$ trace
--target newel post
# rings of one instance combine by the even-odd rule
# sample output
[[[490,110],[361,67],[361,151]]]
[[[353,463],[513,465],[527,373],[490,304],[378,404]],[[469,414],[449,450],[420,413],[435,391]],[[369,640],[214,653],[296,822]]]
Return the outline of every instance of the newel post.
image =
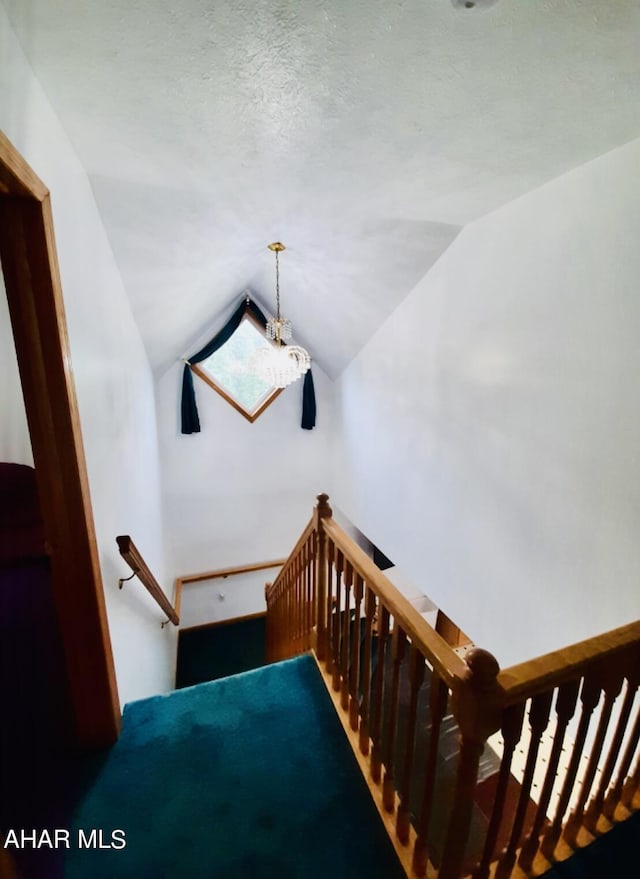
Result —
[[[332,517],[332,510],[328,502],[328,494],[323,493],[317,496],[317,504],[314,510],[314,521],[317,538],[316,577],[316,616],[317,636],[316,647],[318,659],[325,662],[328,654],[327,629],[327,556],[326,537],[323,520]]]
[[[502,709],[501,690],[497,681],[499,666],[495,658],[485,650],[474,648],[468,655],[466,662],[468,670],[466,675],[452,694],[452,710],[460,730],[459,737],[460,749],[454,796],[439,875],[439,879],[459,879],[462,873],[465,851],[470,827],[480,758],[487,738],[500,727]]]

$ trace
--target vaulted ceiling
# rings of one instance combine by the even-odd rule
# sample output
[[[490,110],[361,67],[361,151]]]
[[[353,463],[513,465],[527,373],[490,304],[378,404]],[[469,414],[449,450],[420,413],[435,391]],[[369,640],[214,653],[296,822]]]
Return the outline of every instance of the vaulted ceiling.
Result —
[[[3,0],[33,68],[87,170],[153,369],[163,372],[247,286],[265,307],[273,307],[273,260],[265,244],[279,238],[289,246],[282,260],[283,311],[293,322],[296,335],[331,377],[343,368],[442,253],[465,224],[578,165],[640,135],[640,4],[633,0],[501,0],[490,8],[460,9],[450,0],[138,0],[80,3],[75,0]]]

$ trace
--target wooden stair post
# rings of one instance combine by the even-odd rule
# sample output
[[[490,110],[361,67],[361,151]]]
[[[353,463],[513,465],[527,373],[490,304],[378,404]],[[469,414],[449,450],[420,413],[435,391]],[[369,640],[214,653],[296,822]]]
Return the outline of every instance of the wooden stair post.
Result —
[[[479,864],[473,875],[473,879],[488,879],[499,833],[504,814],[508,784],[511,777],[511,766],[513,754],[521,738],[525,703],[521,703],[505,710],[502,722],[503,755],[500,765],[496,791],[490,820],[487,831],[483,853]]]
[[[445,842],[442,861],[438,875],[439,879],[460,879],[471,821],[480,758],[486,741],[490,735],[500,727],[502,712],[501,692],[497,682],[499,667],[497,660],[487,651],[474,647],[466,658],[468,674],[452,692],[452,710],[459,727],[460,750],[453,802]]]
[[[423,788],[417,828],[417,835],[412,862],[412,868],[417,876],[426,876],[428,861],[428,833],[432,814],[435,786],[441,725],[446,713],[449,689],[434,669],[431,676],[429,701],[430,717],[427,752],[427,762],[423,780]]]
[[[317,655],[319,660],[325,661],[327,657],[328,647],[327,627],[328,623],[327,616],[327,582],[328,574],[326,544],[326,536],[323,526],[323,520],[332,517],[332,510],[328,502],[328,494],[323,493],[317,496],[317,505],[314,511],[315,528],[317,533],[317,575],[316,584],[317,592],[316,599]]]

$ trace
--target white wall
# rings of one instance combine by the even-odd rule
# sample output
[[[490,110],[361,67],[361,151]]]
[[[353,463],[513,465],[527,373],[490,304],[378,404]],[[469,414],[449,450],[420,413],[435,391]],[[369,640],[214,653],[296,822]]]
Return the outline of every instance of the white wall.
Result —
[[[190,583],[183,586],[180,619],[181,629],[226,620],[230,620],[266,611],[265,592],[265,584],[274,580],[280,569],[276,567],[262,570],[199,582]]]
[[[338,383],[337,426],[343,438],[332,484],[333,497],[346,514],[479,644],[494,652],[503,667],[638,618],[640,611],[640,453],[640,295],[640,141],[635,141],[567,174],[469,226],[348,367]]]
[[[0,461],[4,462],[24,464],[33,466],[33,459],[13,337],[10,322],[2,272],[0,270],[0,414]]]
[[[0,4],[0,82],[2,86],[0,126],[50,189],[75,379],[118,684],[122,702],[171,688],[175,661],[175,632],[160,629],[161,612],[139,583],[132,581],[119,593],[116,579],[128,570],[116,551],[115,536],[130,533],[161,583],[165,583],[166,570],[164,557],[153,380],[143,348],[85,173],[45,95],[27,63]]]
[[[316,496],[327,489],[332,419],[332,384],[316,364],[312,367],[318,410],[316,427],[311,431],[300,429],[302,381],[287,388],[252,425],[221,397],[194,375],[202,433],[186,436],[179,433],[179,406],[183,363],[178,363],[157,382],[157,402],[167,530],[175,576],[286,557],[311,516]]]

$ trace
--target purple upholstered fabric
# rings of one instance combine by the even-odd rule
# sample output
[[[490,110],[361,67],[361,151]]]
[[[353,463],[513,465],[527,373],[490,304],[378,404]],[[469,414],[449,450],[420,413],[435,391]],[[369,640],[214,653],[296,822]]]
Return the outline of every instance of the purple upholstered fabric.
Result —
[[[29,466],[10,463],[0,463],[0,567],[10,566],[15,562],[39,558],[45,555],[44,542],[44,533],[35,474],[35,470]]]
[[[15,827],[65,826],[57,816],[64,803],[64,758],[71,734],[71,716],[62,645],[51,587],[49,560],[44,551],[44,536],[34,469],[23,465],[0,464],[0,691],[2,718],[0,725],[0,831]],[[42,879],[57,876],[51,863],[35,853],[20,866],[21,875]]]

